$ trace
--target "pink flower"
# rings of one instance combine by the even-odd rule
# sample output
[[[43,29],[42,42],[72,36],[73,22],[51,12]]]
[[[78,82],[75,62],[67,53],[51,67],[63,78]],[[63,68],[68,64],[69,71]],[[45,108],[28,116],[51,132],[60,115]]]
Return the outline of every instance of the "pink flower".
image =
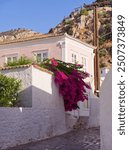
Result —
[[[58,66],[58,62],[53,58],[51,60],[52,66]]]
[[[85,85],[87,89],[91,89],[91,86],[88,84]]]
[[[88,85],[85,81],[84,83],[84,79],[88,77],[90,75],[86,72],[84,72],[77,69],[79,69],[83,66],[78,64],[74,66],[73,65],[73,64],[62,62],[57,60],[53,58],[49,61],[51,61],[51,63],[48,63],[47,67],[45,67],[53,72],[54,72],[55,76],[55,82],[57,85],[59,89],[59,92],[62,96],[64,100],[64,103],[65,111],[70,111],[75,110],[79,108],[78,106],[78,102],[80,101],[84,102],[82,101],[88,100],[88,97],[87,90],[92,88],[91,87],[89,83]]]
[[[82,68],[84,66],[80,64],[75,64],[76,67]]]
[[[68,77],[66,76],[64,72],[58,71],[62,78],[63,79],[68,79]]]
[[[68,79],[68,78],[64,73],[60,71],[56,71],[55,74],[55,82],[60,85],[61,85],[65,82],[63,81]]]

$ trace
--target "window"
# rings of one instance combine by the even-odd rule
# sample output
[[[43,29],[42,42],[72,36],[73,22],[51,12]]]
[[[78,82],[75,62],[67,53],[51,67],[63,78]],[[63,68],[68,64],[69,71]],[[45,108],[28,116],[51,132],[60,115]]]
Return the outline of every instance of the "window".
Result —
[[[86,71],[86,57],[82,57],[82,59],[83,71]]]
[[[72,53],[72,63],[74,63],[74,65],[77,61],[77,55]]]
[[[37,62],[41,62],[41,53],[38,53],[37,56]]]
[[[41,62],[42,61],[46,58],[48,58],[48,51],[38,51],[40,52],[35,52],[36,56],[36,58],[37,62]]]
[[[48,52],[44,52],[43,54],[43,58],[48,58]]]
[[[7,57],[7,63],[10,63],[11,61],[11,57]]]
[[[18,57],[17,55],[8,55],[10,56],[6,56],[5,59],[5,63],[8,63],[17,61]]]
[[[12,58],[14,63],[14,61],[17,61],[17,57],[15,56]]]

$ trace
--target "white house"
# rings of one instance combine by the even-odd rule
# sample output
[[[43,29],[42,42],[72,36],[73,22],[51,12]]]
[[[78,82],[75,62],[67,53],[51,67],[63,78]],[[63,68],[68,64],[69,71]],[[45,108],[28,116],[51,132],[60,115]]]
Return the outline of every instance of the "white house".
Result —
[[[72,63],[76,63],[76,62],[83,65],[83,70],[88,72],[91,76],[86,80],[91,84],[93,92],[94,90],[94,51],[95,47],[86,43],[83,42],[78,39],[72,37],[67,34],[56,35],[46,34],[47,35],[42,35],[29,38],[23,39],[14,40],[6,42],[1,42],[0,45],[0,66],[3,67],[5,63],[16,60],[23,55],[24,55],[30,58],[34,59],[38,58],[39,61],[41,61],[45,58],[55,58],[63,61]],[[80,109],[80,115],[89,115],[84,111],[87,111],[88,105],[87,101],[83,103],[80,103],[80,107],[83,109]]]

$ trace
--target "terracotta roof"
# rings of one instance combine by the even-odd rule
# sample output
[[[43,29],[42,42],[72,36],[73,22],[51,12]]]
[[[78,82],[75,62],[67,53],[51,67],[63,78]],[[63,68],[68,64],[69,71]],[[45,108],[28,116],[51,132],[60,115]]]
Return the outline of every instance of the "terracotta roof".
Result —
[[[25,65],[13,66],[1,67],[0,66],[0,70],[7,70],[20,68],[26,68],[31,66],[31,64],[27,64],[29,65]]]
[[[8,44],[21,42],[34,40],[39,39],[43,39],[53,37],[63,36],[65,34],[57,34],[59,35],[51,34],[44,34],[42,35],[38,35],[25,38],[21,39],[17,39],[6,41],[4,41],[0,42],[0,45],[3,45]]]
[[[22,42],[35,40],[40,39],[50,38],[54,37],[65,36],[69,38],[77,41],[85,45],[94,49],[97,47],[94,46],[89,44],[82,41],[81,40],[71,36],[66,33],[65,34],[63,33],[59,34],[55,34],[57,35],[53,34],[46,34],[33,36],[21,39],[17,39],[6,41],[0,42],[0,45],[4,45],[9,44]]]
[[[42,70],[40,71],[46,72],[50,74],[53,74],[53,72],[52,72],[47,69],[43,68],[36,64],[32,65],[37,69]]]
[[[0,71],[5,70],[17,69],[22,68],[28,68],[32,66],[35,67],[35,68],[47,73],[51,74],[52,76],[53,72],[50,71],[44,68],[43,68],[36,64],[27,64],[29,65],[24,65],[14,66],[2,67],[1,66]]]

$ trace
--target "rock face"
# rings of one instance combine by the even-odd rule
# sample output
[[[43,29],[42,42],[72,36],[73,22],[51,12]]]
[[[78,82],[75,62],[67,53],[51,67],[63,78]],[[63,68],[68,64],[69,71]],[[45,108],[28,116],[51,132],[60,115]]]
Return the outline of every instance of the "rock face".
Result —
[[[93,44],[93,16],[93,9],[90,9],[85,6],[86,7],[79,8],[71,13],[68,17],[64,18],[62,22],[60,23],[54,28],[49,31],[49,33],[59,34],[61,33],[65,33],[65,32],[81,40],[90,44]],[[97,8],[98,14],[98,24],[99,36],[99,40],[100,52],[99,50],[100,56],[100,66],[103,67],[107,66],[111,66],[111,60],[112,48],[112,44],[111,39],[112,35],[112,8],[108,6],[102,6],[104,7],[99,7]]]
[[[33,36],[40,35],[41,35],[41,33],[35,32],[31,30],[26,29],[22,29],[18,28],[19,29],[10,30],[5,32],[1,32],[0,35],[0,42],[8,41],[17,39],[21,39]]]
[[[80,7],[74,10],[69,16],[64,18],[55,28],[51,28],[49,32],[50,33],[57,35],[58,34],[67,33],[72,36],[90,44],[93,44],[93,20],[94,20],[93,15],[93,8],[88,8],[87,5],[82,6],[84,7]],[[111,6],[103,5],[102,7],[102,4],[100,8],[99,5],[97,9],[98,11],[98,19],[99,41],[99,45],[100,51],[99,49],[100,61],[100,67],[111,66],[112,44],[112,19],[112,10]],[[24,29],[19,29],[21,28],[17,29],[16,29],[5,32],[0,33],[0,42],[5,41],[17,39],[21,39],[33,36],[41,35],[41,33],[33,32],[35,31]],[[101,2],[104,0],[97,0]]]

